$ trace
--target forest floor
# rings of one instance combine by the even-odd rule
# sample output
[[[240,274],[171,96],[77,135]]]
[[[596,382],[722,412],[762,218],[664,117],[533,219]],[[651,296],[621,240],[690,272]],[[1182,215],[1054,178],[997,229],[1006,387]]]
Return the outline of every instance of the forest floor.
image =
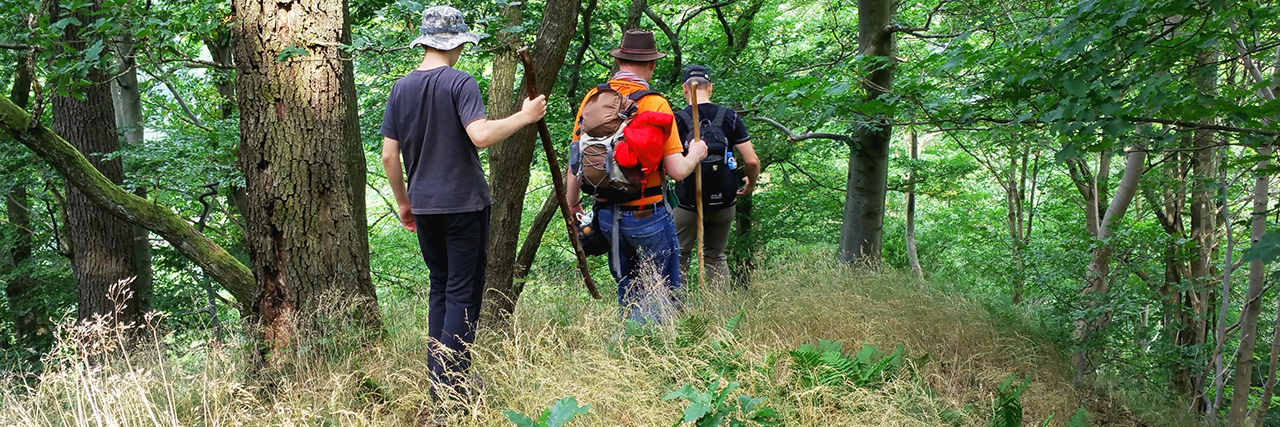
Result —
[[[1085,407],[1089,425],[1184,425],[1187,413],[1142,401],[1120,386],[1073,387],[1067,354],[1016,315],[1000,315],[976,301],[953,295],[903,273],[847,268],[818,253],[773,260],[753,276],[749,290],[707,291],[691,294],[680,320],[655,328],[630,327],[619,320],[611,298],[593,302],[573,283],[571,270],[556,278],[545,275],[528,282],[517,313],[504,327],[485,326],[478,335],[472,372],[484,385],[473,399],[433,400],[427,392],[426,297],[382,302],[385,334],[372,346],[352,327],[330,324],[330,334],[305,340],[292,355],[273,358],[270,369],[255,369],[253,346],[242,342],[213,347],[198,341],[179,345],[172,335],[159,334],[128,356],[96,356],[65,338],[50,357],[49,366],[34,388],[11,381],[0,389],[0,426],[245,425],[402,426],[433,417],[457,426],[510,426],[504,409],[536,417],[561,398],[570,396],[590,408],[567,426],[669,426],[682,419],[691,403],[684,398],[663,399],[686,384],[695,392],[737,381],[738,387],[725,397],[736,408],[739,393],[763,399],[755,408],[768,407],[787,426],[903,426],[986,425],[1009,418],[997,413],[1019,403],[1026,425],[1063,425]],[[820,339],[841,343],[842,353],[830,342],[819,348]],[[100,329],[89,332],[110,337],[117,332]]]

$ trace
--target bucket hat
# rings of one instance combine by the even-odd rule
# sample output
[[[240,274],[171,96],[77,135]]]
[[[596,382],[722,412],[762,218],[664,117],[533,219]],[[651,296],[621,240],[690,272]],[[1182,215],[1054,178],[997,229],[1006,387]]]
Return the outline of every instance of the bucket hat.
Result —
[[[610,51],[610,55],[616,58],[626,60],[637,62],[651,62],[666,56],[665,53],[658,52],[653,32],[640,30],[629,30],[624,33],[620,43],[620,47]]]
[[[448,6],[434,6],[423,11],[420,28],[420,36],[411,42],[409,47],[414,48],[424,45],[437,49],[447,51],[469,42],[474,44],[479,42],[480,36],[470,32],[463,15],[459,10]]]

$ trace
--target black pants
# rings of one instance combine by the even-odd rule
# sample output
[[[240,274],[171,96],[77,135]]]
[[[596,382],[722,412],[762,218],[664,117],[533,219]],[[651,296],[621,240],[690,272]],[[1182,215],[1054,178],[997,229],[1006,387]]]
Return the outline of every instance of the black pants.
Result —
[[[433,384],[448,386],[457,385],[471,362],[469,347],[474,341],[482,300],[487,258],[489,231],[490,207],[479,211],[463,213],[431,215],[415,215],[418,238],[425,262],[430,272],[429,313],[429,335],[439,346],[432,344],[428,364]]]

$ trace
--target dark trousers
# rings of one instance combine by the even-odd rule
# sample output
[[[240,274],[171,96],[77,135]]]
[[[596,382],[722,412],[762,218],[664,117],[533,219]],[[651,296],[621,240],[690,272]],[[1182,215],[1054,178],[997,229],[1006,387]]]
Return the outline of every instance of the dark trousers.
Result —
[[[474,341],[482,300],[487,258],[490,211],[487,207],[479,211],[463,213],[430,215],[415,215],[419,242],[430,277],[428,324],[430,337],[433,341],[428,364],[433,384],[452,386],[461,383],[461,374],[469,368],[471,361],[469,347]]]

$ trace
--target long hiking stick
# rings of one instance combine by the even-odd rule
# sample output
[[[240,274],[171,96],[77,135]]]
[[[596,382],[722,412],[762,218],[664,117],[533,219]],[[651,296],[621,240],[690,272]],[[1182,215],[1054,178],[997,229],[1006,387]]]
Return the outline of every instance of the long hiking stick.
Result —
[[[550,133],[544,117],[537,122],[537,127],[553,180],[553,185],[570,240],[577,259],[577,264],[586,286],[593,298],[598,300],[602,298],[592,278],[586,256],[578,237],[577,232],[567,199],[566,179],[561,172],[559,161],[551,139]],[[535,71],[528,47],[522,47],[518,52],[525,69],[524,74],[528,97],[532,98],[539,95],[537,88]]]
[[[705,289],[705,278],[706,274],[705,265],[705,256],[702,191],[702,169],[700,161],[695,167],[695,201],[697,217],[696,232],[698,264],[699,271],[698,275],[699,290]],[[694,140],[700,140],[700,128],[698,96],[698,84],[693,81],[691,91],[692,114],[693,124]]]

